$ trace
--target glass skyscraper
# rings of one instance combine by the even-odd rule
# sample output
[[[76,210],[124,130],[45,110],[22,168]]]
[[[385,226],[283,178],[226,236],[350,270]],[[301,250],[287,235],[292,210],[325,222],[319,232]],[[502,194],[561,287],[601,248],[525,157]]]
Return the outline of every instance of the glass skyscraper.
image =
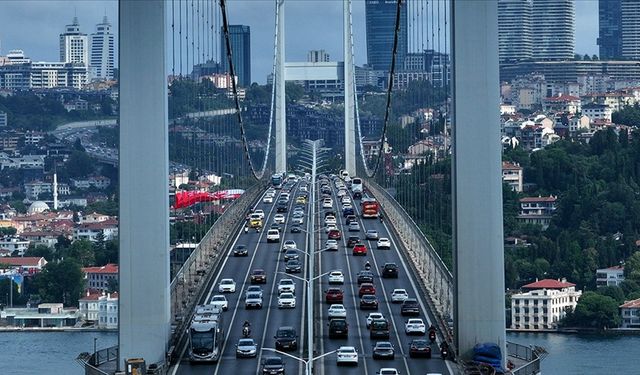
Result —
[[[499,57],[500,63],[513,63],[524,60],[531,60],[533,51],[531,19],[532,7],[531,0],[498,0],[499,50]]]
[[[366,22],[367,62],[374,70],[380,70],[389,71],[391,66],[397,4],[397,0],[366,0],[365,4]],[[407,8],[406,3],[403,3],[400,16],[400,33],[398,37],[398,46],[396,58],[396,65],[397,69],[401,69],[408,51],[407,34]]]
[[[229,25],[229,33],[232,52],[232,59],[236,76],[238,77],[238,83],[240,86],[247,87],[251,85],[251,55],[250,32],[250,27],[245,25]],[[229,72],[226,44],[224,34],[221,29],[221,64],[223,72]]]
[[[622,29],[621,24],[622,20],[621,9],[621,0],[599,0],[599,36],[597,40],[599,47],[599,57],[604,60],[609,59],[617,59],[621,57],[622,53]]]
[[[570,60],[574,58],[575,44],[575,0],[533,0],[532,7],[532,24],[533,58],[537,60],[553,61],[562,60]]]

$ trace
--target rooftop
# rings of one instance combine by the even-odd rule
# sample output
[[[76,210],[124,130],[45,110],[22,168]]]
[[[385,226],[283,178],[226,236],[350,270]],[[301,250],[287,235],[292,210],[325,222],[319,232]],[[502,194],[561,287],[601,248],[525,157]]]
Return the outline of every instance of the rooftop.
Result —
[[[622,308],[640,308],[640,297],[639,299],[631,300],[632,301],[627,301],[619,307]]]
[[[544,279],[539,281],[525,285],[521,288],[526,289],[561,289],[571,287],[573,287],[577,284],[569,283],[569,282],[552,279]]]
[[[93,267],[89,267],[83,268],[83,272],[88,273],[96,273],[111,274],[118,273],[118,266],[119,265],[110,263],[103,266]]]

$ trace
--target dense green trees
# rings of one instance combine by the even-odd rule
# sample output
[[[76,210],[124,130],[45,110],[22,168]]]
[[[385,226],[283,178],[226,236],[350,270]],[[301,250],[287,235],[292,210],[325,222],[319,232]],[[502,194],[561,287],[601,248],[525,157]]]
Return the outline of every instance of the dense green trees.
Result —
[[[568,312],[563,324],[567,326],[588,328],[601,329],[618,327],[621,321],[620,315],[618,309],[619,303],[613,298],[609,296],[600,294],[595,292],[587,291],[580,298],[575,310]]]
[[[612,114],[612,121],[613,123],[637,127],[640,126],[640,105],[636,103],[634,106],[625,106],[620,110]]]
[[[80,263],[73,259],[66,259],[59,262],[52,262],[47,264],[40,273],[36,276],[35,281],[39,296],[42,302],[61,302],[67,305],[77,306],[78,299],[81,297],[84,287],[84,277]]]

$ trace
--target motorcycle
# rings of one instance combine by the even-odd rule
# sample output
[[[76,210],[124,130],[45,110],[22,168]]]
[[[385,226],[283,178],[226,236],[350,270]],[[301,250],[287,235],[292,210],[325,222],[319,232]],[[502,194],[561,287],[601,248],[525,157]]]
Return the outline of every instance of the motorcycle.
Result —
[[[436,331],[432,329],[433,330],[429,330],[428,334],[429,338],[432,343],[435,342],[436,338]]]
[[[371,269],[371,265],[367,262],[365,265],[365,267],[364,267],[366,271],[369,271]]]
[[[251,335],[251,331],[249,327],[250,326],[244,326],[242,332],[243,336],[246,338],[250,336]]]
[[[447,358],[449,354],[448,347],[446,346],[444,346],[440,348],[440,351],[442,359],[447,359]]]

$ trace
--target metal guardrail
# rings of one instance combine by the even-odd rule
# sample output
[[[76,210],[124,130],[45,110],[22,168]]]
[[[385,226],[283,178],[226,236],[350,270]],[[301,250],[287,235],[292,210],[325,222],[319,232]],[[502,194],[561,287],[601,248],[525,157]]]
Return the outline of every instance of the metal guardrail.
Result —
[[[546,357],[547,353],[545,349],[541,347],[530,347],[511,342],[507,342],[507,353],[509,357],[517,358],[526,361],[527,363],[512,370],[512,374],[517,375],[533,375],[540,374],[541,370],[541,361]]]
[[[85,352],[81,353],[75,360],[83,367],[86,375],[110,375],[110,372],[104,370],[99,368],[100,365],[113,361],[115,363],[118,358],[118,346],[114,346],[100,350],[92,354]]]

